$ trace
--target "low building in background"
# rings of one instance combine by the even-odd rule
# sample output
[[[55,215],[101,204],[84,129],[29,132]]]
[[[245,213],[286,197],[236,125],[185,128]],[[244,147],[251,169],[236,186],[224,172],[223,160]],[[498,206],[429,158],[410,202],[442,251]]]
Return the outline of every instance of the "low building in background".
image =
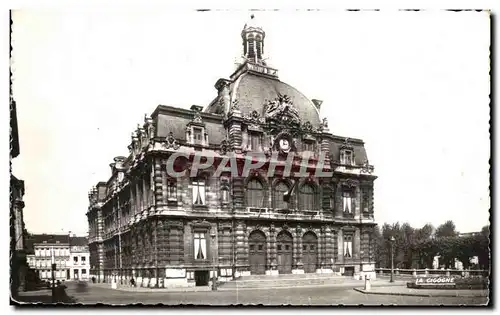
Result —
[[[56,263],[55,280],[87,279],[87,276],[82,277],[81,275],[88,275],[88,241],[86,237],[78,237],[73,234],[68,235],[46,234],[36,234],[31,236],[28,242],[28,251],[27,260],[30,267],[38,279],[43,281],[52,279],[52,263]],[[83,255],[83,261],[87,261],[86,265],[79,264]],[[74,264],[74,257],[78,257],[78,264]]]
[[[90,268],[89,256],[88,239],[85,237],[72,237],[70,240],[70,274],[72,280],[88,280],[89,276]]]

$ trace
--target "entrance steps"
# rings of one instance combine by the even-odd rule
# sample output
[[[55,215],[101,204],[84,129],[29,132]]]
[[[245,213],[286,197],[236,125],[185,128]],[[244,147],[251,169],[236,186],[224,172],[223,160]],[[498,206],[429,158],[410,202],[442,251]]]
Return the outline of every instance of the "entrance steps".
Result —
[[[352,277],[348,277],[329,274],[322,274],[310,273],[308,274],[293,274],[271,275],[260,275],[244,276],[232,281],[225,282],[220,284],[220,287],[225,289],[250,288],[260,288],[283,287],[317,286],[335,284],[341,284],[345,282],[351,282],[353,281]]]

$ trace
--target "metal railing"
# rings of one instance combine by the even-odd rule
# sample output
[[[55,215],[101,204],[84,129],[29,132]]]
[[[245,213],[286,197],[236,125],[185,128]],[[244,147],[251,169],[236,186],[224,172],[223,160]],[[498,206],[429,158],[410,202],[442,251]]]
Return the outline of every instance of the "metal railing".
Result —
[[[431,269],[427,268],[423,269],[406,269],[394,268],[394,275],[404,277],[421,277],[444,276],[458,276],[462,277],[475,276],[482,276],[486,277],[490,274],[488,270],[469,270],[447,269]],[[378,275],[385,275],[389,276],[391,273],[391,268],[376,268],[375,270]]]

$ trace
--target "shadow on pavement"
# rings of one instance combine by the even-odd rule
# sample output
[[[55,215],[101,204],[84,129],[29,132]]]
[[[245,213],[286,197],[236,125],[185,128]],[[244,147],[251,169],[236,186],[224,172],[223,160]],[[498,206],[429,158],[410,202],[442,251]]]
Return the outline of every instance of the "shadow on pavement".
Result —
[[[27,303],[31,303],[52,304],[57,303],[72,304],[77,303],[77,300],[72,297],[68,296],[66,292],[66,286],[62,285],[55,289],[55,296],[53,300],[51,292],[45,292],[45,294],[21,294],[15,298],[11,297],[11,305],[21,306]]]

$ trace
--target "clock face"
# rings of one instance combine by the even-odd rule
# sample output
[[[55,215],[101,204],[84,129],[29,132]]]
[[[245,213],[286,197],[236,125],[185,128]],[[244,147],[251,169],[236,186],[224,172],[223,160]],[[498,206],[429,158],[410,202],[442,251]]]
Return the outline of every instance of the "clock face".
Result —
[[[280,139],[279,141],[279,145],[280,149],[284,151],[285,152],[289,151],[290,149],[290,144],[288,140],[286,139]]]

